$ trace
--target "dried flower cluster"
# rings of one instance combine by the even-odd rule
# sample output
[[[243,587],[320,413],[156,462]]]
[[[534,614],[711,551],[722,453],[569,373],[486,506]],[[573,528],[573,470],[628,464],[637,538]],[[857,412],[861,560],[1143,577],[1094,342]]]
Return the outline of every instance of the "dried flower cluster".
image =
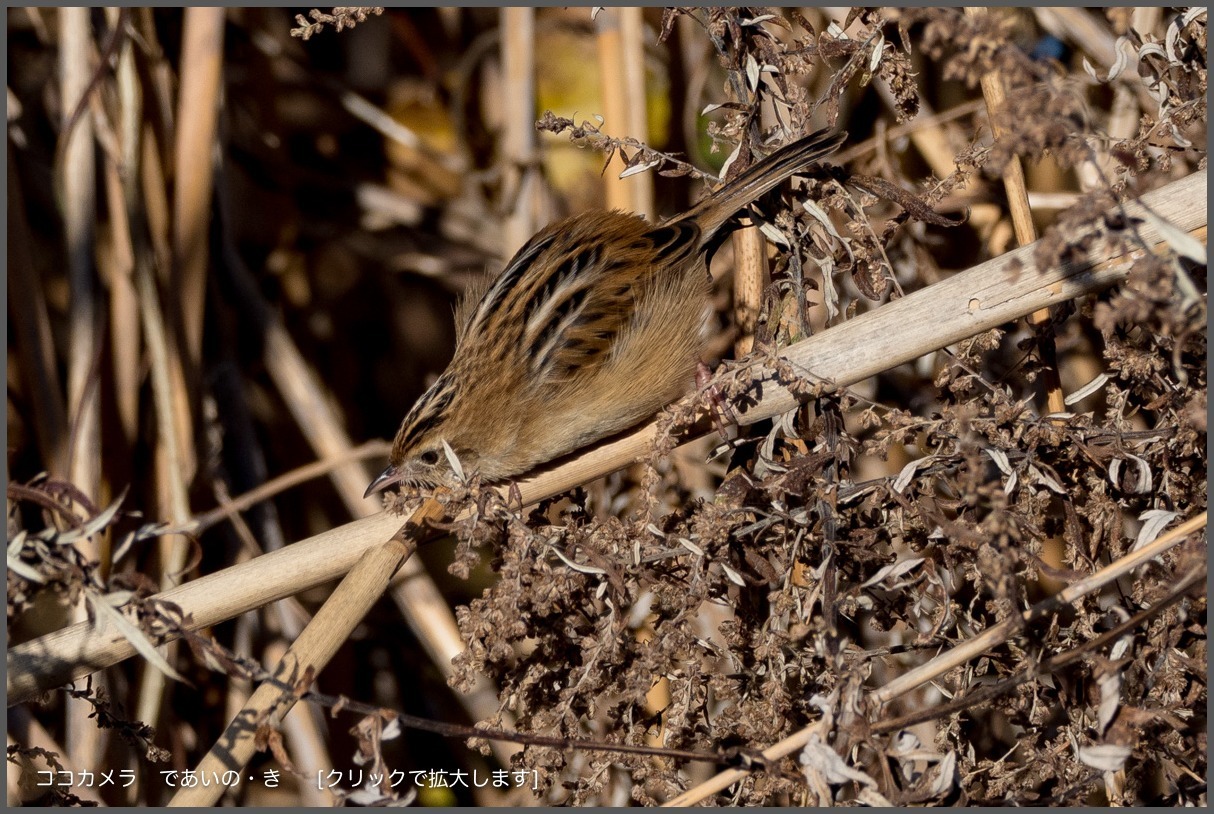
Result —
[[[327,14],[313,8],[309,13],[310,21],[302,15],[296,15],[297,28],[291,29],[291,35],[306,41],[330,24],[337,32],[354,27],[359,23],[365,22],[368,17],[382,15],[385,7],[335,7]]]

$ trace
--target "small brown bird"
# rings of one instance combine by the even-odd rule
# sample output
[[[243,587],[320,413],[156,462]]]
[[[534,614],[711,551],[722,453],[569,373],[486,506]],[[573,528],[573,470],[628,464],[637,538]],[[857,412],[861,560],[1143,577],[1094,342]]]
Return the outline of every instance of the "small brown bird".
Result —
[[[701,331],[710,284],[705,256],[720,231],[739,211],[801,169],[836,150],[846,134],[820,131],[774,152],[681,215],[656,227],[640,216],[617,211],[581,213],[547,227],[532,237],[481,294],[469,292],[457,310],[457,345],[448,368],[407,414],[393,442],[388,467],[367,487],[366,497],[394,483],[435,486],[452,474],[443,442],[450,446],[462,468],[492,482],[513,476],[647,419],[686,391],[698,361]]]

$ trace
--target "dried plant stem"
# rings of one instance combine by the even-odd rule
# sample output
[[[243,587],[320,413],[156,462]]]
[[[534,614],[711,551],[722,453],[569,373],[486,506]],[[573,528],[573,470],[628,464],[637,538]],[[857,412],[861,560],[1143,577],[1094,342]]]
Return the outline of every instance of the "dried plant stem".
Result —
[[[163,314],[149,255],[146,251],[136,251],[135,277],[143,334],[148,352],[154,411],[156,418],[157,481],[160,492],[160,514],[175,523],[185,523],[190,516],[186,485],[187,465],[183,439],[189,438],[188,424],[182,427],[183,418],[176,408],[176,397],[179,393],[180,371]],[[181,550],[181,554],[161,552],[167,563],[184,556],[185,540],[178,539],[172,548]],[[134,186],[138,178],[130,178],[127,183]],[[134,193],[128,188],[128,196]]]
[[[505,107],[513,112],[505,118],[502,140],[502,188],[505,192],[503,203],[509,208],[504,220],[503,257],[511,257],[541,226],[537,212],[540,194],[539,184],[537,134],[533,125],[536,94],[534,45],[535,35],[535,12],[534,8],[508,7],[500,10],[502,34],[501,49],[503,71],[502,94],[510,96]]]
[[[142,136],[138,145],[140,160],[124,177],[129,223],[137,223],[141,218],[146,219],[150,248],[142,230],[136,229],[132,233],[135,250],[135,284],[140,307],[141,326],[147,348],[156,430],[155,459],[158,514],[176,523],[184,523],[191,516],[186,485],[192,478],[196,467],[193,442],[193,423],[184,356],[180,348],[180,335],[171,330],[161,307],[158,282],[168,291],[174,291],[172,281],[166,274],[172,267],[172,249],[167,185],[153,127],[141,124]],[[162,585],[169,585],[173,574],[180,570],[188,548],[188,540],[170,534],[159,541]]]
[[[1044,615],[1095,591],[1166,552],[1206,525],[1208,515],[1203,512],[1164,534],[1151,543],[1125,556],[1024,612],[995,625],[982,633],[896,678],[872,694],[878,706],[909,692],[1005,641],[1019,629]],[[693,806],[746,777],[749,772],[739,769],[730,769],[687,791],[666,803],[663,807]],[[819,725],[813,724],[785,738],[761,753],[766,761],[773,762],[788,756],[805,746]]]
[[[100,403],[95,373],[98,315],[93,265],[95,203],[93,127],[88,115],[79,117],[70,133],[66,130],[88,87],[93,72],[88,60],[93,48],[88,8],[66,8],[60,10],[61,45],[60,50],[61,92],[64,131],[60,137],[67,139],[62,170],[62,205],[70,295],[67,400],[71,430],[68,479],[97,500],[100,475]],[[98,559],[96,550],[89,555]]]
[[[239,655],[249,657],[258,632],[269,639],[264,651],[253,661],[263,664],[278,664],[288,651],[288,642],[297,638],[312,617],[295,598],[289,597],[267,606],[271,613],[261,614],[252,611],[238,617],[232,650]],[[310,707],[294,709],[283,722],[283,730],[296,768],[309,776],[318,776],[317,772],[331,768],[333,764],[327,751],[325,726]],[[252,678],[240,674],[229,676],[225,720],[234,719],[251,694]],[[245,546],[238,561],[243,562],[263,553],[258,542],[240,515],[234,514],[233,525]],[[331,795],[309,783],[300,784],[300,793],[307,805],[332,805]],[[217,482],[217,497],[223,506],[229,506],[221,482]]]
[[[156,462],[158,491],[162,515],[175,524],[183,524],[190,516],[186,484],[181,459],[182,437],[187,432],[177,424],[177,414],[172,407],[174,401],[168,337],[147,253],[138,253],[136,257],[135,280],[141,317],[150,363],[150,373],[157,430]],[[156,721],[166,685],[164,675],[158,670],[149,667],[144,671],[137,710],[139,718],[146,721]],[[173,533],[159,540],[162,588],[169,588],[175,575],[181,570],[188,547],[188,539]]]
[[[176,525],[183,525],[190,517],[187,482],[193,470],[192,433],[182,360],[173,336],[167,327],[161,307],[151,255],[136,229],[131,236],[134,246],[134,278],[143,336],[147,348],[156,432],[155,457],[157,496],[160,515]],[[143,200],[154,208],[158,197],[163,197],[163,187],[144,183],[160,179],[158,155],[149,139],[140,153],[143,162],[131,166],[124,178],[124,194],[128,223],[133,225],[144,211]],[[158,669],[146,668],[142,676],[136,713],[141,720],[157,721],[166,688],[166,679]],[[161,563],[160,581],[163,588],[172,589],[173,581],[184,565],[190,542],[180,534],[169,534],[158,540]]]
[[[318,457],[325,459],[344,459],[343,463],[333,468],[330,475],[341,499],[352,516],[364,516],[379,508],[375,501],[363,499],[362,494],[373,475],[363,463],[348,456],[353,445],[343,428],[343,421],[327,398],[325,389],[281,322],[275,318],[269,318],[265,326],[265,346],[263,360],[292,417]]]
[[[134,443],[139,421],[140,348],[138,307],[133,282],[134,261],[126,215],[119,166],[107,156],[104,169],[106,196],[111,218],[109,251],[100,256],[105,263],[103,273],[109,292],[110,315],[109,319],[114,399],[124,440],[129,445]]]
[[[630,137],[644,141],[648,133],[646,99],[642,9],[635,7],[603,8],[595,18],[597,48],[604,119],[617,137]],[[622,157],[616,154],[603,177],[607,208],[616,208],[652,217],[654,204],[652,175],[644,171],[623,179],[617,177],[624,168]]]
[[[208,258],[208,235],[213,177],[213,154],[216,132],[223,50],[224,8],[190,8],[185,11],[177,114],[176,171],[174,193],[174,230],[173,237],[174,267],[178,283],[176,290],[180,301],[183,347],[192,368],[200,361]]]
[[[993,259],[788,347],[782,355],[817,378],[844,387],[949,344],[1019,318],[1043,306],[1104,288],[1124,279],[1137,253],[1114,254],[1075,264],[1036,268],[1033,245]],[[210,625],[342,575],[363,552],[399,527],[403,519],[381,513],[323,533],[247,563],[199,579],[159,595],[193,615],[197,628]],[[8,652],[8,704],[28,701],[36,694],[129,657],[135,650],[118,635],[96,635],[87,624],[79,624],[12,648]],[[576,459],[518,483],[524,503],[529,505],[644,458],[658,430],[653,423],[624,437],[600,445]],[[1144,205],[1185,232],[1205,229],[1206,175],[1201,171],[1149,193],[1123,207],[1130,220],[1141,216]],[[740,417],[744,424],[785,413],[801,402],[772,379],[762,381],[762,401]],[[1136,231],[1148,245],[1161,240],[1153,225],[1142,223]]]
[[[197,766],[198,776],[211,776],[210,772],[222,773],[233,768],[241,770],[255,754],[257,729],[264,724],[277,728],[303,692],[311,686],[315,677],[334,655],[366,613],[381,597],[395,571],[415,550],[415,543],[394,538],[366,551],[287,652],[274,671],[274,680],[263,683],[228,727],[224,734]],[[170,803],[171,807],[213,805],[224,790],[223,784],[180,789]]]
[[[118,63],[119,121],[119,154],[106,151],[105,180],[111,220],[111,242],[114,256],[110,270],[111,310],[116,400],[129,439],[133,441],[137,429],[140,374],[140,330],[162,340],[158,355],[151,347],[154,402],[159,410],[171,401],[156,392],[156,378],[167,379],[163,338],[165,333],[151,271],[148,248],[137,225],[144,211],[139,197],[141,156],[142,101],[134,64],[131,41],[124,39]],[[157,440],[171,439],[168,449],[157,445],[157,457],[161,463],[158,480],[164,515],[176,523],[190,516],[186,488],[177,450],[189,436],[189,427],[175,426],[172,409],[161,409],[159,426],[166,430]],[[160,670],[145,668],[141,678],[135,712],[136,718],[157,726],[168,682]],[[168,587],[172,584],[170,575],[180,570],[189,544],[184,538],[168,535],[159,542],[162,557],[161,586]],[[112,25],[121,25],[121,17],[114,11],[106,14]],[[174,645],[170,645],[165,657],[173,659]],[[152,305],[151,311],[144,308],[145,302]],[[141,298],[139,277],[143,277]]]
[[[763,294],[770,281],[766,252],[766,243],[758,227],[751,226],[737,230],[731,238],[734,255],[734,276],[733,280],[734,318],[739,332],[735,344],[735,357],[740,358],[749,353],[753,347],[754,333],[762,303]]]
[[[1042,367],[1042,385],[1045,391],[1048,413],[1061,413],[1066,409],[1058,365],[1054,332],[1049,308],[1033,312],[1028,318],[1029,324],[1035,329]],[[1022,165],[1019,157],[1013,157],[1003,171],[1003,179],[1016,238],[1019,246],[1028,245],[1038,238],[1033,222]],[[994,137],[997,141],[1007,135],[998,115],[1005,104],[1006,97],[1003,76],[996,70],[983,75],[981,83]],[[964,12],[971,17],[988,13],[985,9],[967,7]]]
[[[114,399],[125,440],[129,446],[134,443],[139,419],[140,355],[139,313],[133,279],[134,267],[134,243],[131,236],[130,219],[134,211],[127,203],[122,173],[138,173],[142,103],[131,40],[122,36],[117,66],[119,156],[106,152],[105,185],[111,221],[112,262],[109,280],[111,345]],[[123,17],[119,9],[106,8],[106,18],[109,26],[123,25]]]
[[[281,718],[281,727],[286,743],[286,748],[296,769],[306,778],[319,777],[319,772],[334,769],[334,764],[327,742],[330,737],[324,722],[325,712],[314,705],[297,705]],[[300,782],[298,786],[301,806],[333,806],[334,796],[327,790],[323,790],[314,782]],[[281,663],[289,651],[288,643],[282,639],[274,639],[256,661],[270,665]],[[238,714],[251,701],[251,692],[224,718],[229,721],[238,720]]]
[[[66,477],[93,500],[100,500],[101,453],[99,384],[96,366],[99,334],[97,294],[93,265],[95,202],[95,165],[93,130],[90,116],[84,115],[73,121],[73,114],[81,105],[93,74],[89,58],[93,51],[90,12],[88,8],[64,8],[59,10],[60,42],[59,59],[63,130],[59,138],[67,140],[63,151],[61,198],[69,291],[69,333],[67,359],[67,404],[69,428]],[[65,704],[65,747],[79,768],[92,769],[102,752],[102,733],[89,718],[91,707],[83,700],[68,697]],[[77,543],[85,559],[105,561],[97,538],[88,538]],[[70,611],[74,620],[85,620],[86,612],[82,601]]]

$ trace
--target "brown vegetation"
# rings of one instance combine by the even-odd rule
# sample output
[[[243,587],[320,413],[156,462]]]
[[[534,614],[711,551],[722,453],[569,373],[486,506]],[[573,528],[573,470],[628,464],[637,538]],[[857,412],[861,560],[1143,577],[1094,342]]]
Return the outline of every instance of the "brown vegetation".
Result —
[[[433,804],[771,804],[1202,805],[1206,804],[1206,10],[856,9],[838,21],[815,9],[331,9],[297,17],[282,10],[9,9],[8,635],[10,802],[313,804],[414,799]],[[710,339],[714,381],[635,433],[505,490],[467,479],[428,502],[389,499],[399,518],[360,498],[387,446],[350,441],[386,436],[451,355],[452,302],[548,219],[605,203],[658,217],[674,215],[711,185],[787,142],[825,125],[850,133],[836,160],[761,207],[718,253]],[[465,745],[467,723],[539,736],[521,749],[503,736]],[[244,779],[182,790],[183,772],[233,769]]]

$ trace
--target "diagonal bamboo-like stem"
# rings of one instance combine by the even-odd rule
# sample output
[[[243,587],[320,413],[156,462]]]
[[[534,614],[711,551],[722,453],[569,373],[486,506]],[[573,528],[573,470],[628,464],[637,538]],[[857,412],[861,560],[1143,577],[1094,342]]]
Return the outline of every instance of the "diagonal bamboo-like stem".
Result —
[[[273,681],[263,682],[229,725],[223,736],[201,761],[196,770],[199,777],[219,776],[230,768],[241,772],[255,753],[257,732],[262,723],[277,728],[298,699],[298,695],[309,688],[314,677],[333,656],[370,609],[381,597],[394,573],[416,549],[414,541],[394,539],[367,550],[314,617],[277,666]],[[181,789],[171,801],[170,806],[212,806],[226,788],[220,783],[211,783]]]
[[[1140,250],[1042,269],[1035,266],[1033,244],[989,261],[788,347],[780,355],[813,377],[843,387],[983,331],[1020,318],[1037,309],[1113,285],[1124,279]],[[215,624],[250,609],[315,586],[344,574],[365,550],[379,544],[403,524],[402,518],[380,514],[334,529],[252,561],[207,576],[160,594],[159,598],[179,603],[199,627]],[[12,648],[8,655],[8,704],[26,702],[40,692],[129,657],[135,650],[122,637],[110,632],[99,634],[82,623]],[[525,505],[544,499],[645,457],[658,429],[653,424],[604,444],[558,467],[519,482],[518,487]],[[1201,171],[1152,192],[1123,207],[1129,224],[1141,219],[1144,205],[1182,231],[1200,231],[1204,241],[1206,174]],[[797,407],[798,398],[765,373],[755,387],[757,401],[739,419],[747,425]],[[1148,249],[1163,238],[1150,223],[1141,222],[1134,228]]]

